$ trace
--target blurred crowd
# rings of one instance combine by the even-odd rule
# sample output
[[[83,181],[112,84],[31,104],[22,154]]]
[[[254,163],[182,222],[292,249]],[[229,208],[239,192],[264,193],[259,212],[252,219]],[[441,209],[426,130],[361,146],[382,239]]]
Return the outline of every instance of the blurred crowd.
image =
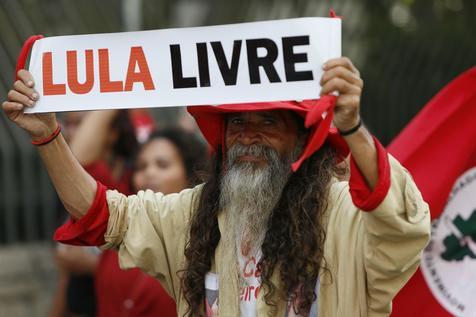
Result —
[[[64,113],[61,118],[64,136],[70,146],[73,153],[82,165],[94,178],[108,187],[126,194],[131,194],[141,190],[151,190],[167,194],[179,192],[184,189],[192,187],[203,181],[206,174],[209,151],[193,119],[183,108],[179,108],[179,114],[175,123],[166,125],[156,123],[150,113],[145,109],[80,112]],[[165,316],[176,316],[175,303],[164,290],[156,279],[137,269],[121,270],[119,266],[117,252],[112,250],[103,251],[94,247],[70,246],[58,244],[55,253],[59,277],[49,316],[56,317]],[[67,221],[69,216],[63,207],[58,207],[58,224]]]

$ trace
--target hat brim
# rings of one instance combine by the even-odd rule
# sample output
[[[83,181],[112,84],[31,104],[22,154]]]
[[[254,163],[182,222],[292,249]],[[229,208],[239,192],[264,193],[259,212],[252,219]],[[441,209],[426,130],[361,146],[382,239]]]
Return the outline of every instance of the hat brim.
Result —
[[[257,111],[286,110],[294,112],[305,119],[312,106],[311,103],[291,101],[281,101],[279,102],[265,102],[255,103],[233,104],[227,104],[214,106],[210,105],[198,106],[191,106],[187,107],[188,112],[194,117],[200,130],[207,141],[212,148],[217,151],[220,145],[224,145],[225,128],[224,119],[224,115],[230,113]],[[340,157],[345,157],[349,154],[349,149],[344,139],[340,136],[335,128],[330,128],[326,140],[327,143],[335,149]],[[309,128],[311,136],[317,127]]]

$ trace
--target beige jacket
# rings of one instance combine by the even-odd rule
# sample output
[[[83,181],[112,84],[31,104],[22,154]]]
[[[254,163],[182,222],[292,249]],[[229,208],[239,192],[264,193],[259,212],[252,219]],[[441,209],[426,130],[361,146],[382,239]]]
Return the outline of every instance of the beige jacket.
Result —
[[[389,316],[392,299],[417,269],[421,252],[428,242],[430,231],[429,209],[408,172],[394,159],[390,156],[391,174],[391,187],[384,201],[372,212],[359,211],[352,203],[347,182],[335,182],[330,189],[329,206],[326,212],[327,234],[324,249],[324,257],[330,273],[321,273],[318,300],[318,317]],[[189,221],[198,201],[202,185],[185,190],[178,194],[165,195],[148,191],[127,197],[114,191],[107,191],[107,200],[110,214],[104,248],[119,247],[119,261],[122,268],[137,267],[160,280],[165,289],[176,301],[179,316],[183,316],[187,307],[180,290],[180,282],[176,272],[184,267],[184,250],[187,238]],[[223,254],[223,246],[218,243],[211,271],[219,275],[220,316],[239,316],[239,292],[237,274],[220,274],[229,264]],[[262,299],[265,292],[260,292],[257,303],[259,316],[268,316],[269,308]],[[280,301],[277,316],[285,316],[285,302]],[[220,232],[225,231],[223,215],[218,218]],[[279,286],[279,277],[274,275],[274,283]]]

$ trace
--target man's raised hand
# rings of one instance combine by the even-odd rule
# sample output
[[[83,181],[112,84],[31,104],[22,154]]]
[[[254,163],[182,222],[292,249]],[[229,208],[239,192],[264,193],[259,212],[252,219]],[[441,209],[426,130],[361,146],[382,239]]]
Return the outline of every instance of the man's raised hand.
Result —
[[[2,103],[3,110],[8,118],[31,135],[33,141],[44,138],[52,134],[57,127],[57,121],[54,113],[42,114],[25,114],[24,112],[25,108],[34,106],[40,95],[34,90],[34,79],[29,71],[22,69],[17,74],[19,79],[15,81],[12,88],[8,93],[6,101]]]
[[[345,57],[333,59],[326,62],[323,67],[324,72],[320,83],[322,87],[321,91],[321,95],[325,95],[334,92],[339,92],[334,113],[334,117],[333,124],[341,131],[346,131],[353,128],[359,123],[360,117],[360,100],[363,87],[363,82],[358,71],[349,59]]]

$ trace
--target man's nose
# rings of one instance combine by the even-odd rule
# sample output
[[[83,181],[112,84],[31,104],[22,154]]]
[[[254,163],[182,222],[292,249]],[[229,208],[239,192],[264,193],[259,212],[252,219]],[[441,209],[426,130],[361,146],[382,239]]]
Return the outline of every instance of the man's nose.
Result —
[[[242,144],[247,145],[255,144],[260,142],[261,140],[261,135],[259,129],[253,124],[248,123],[243,126],[240,132],[239,136],[239,140]]]

